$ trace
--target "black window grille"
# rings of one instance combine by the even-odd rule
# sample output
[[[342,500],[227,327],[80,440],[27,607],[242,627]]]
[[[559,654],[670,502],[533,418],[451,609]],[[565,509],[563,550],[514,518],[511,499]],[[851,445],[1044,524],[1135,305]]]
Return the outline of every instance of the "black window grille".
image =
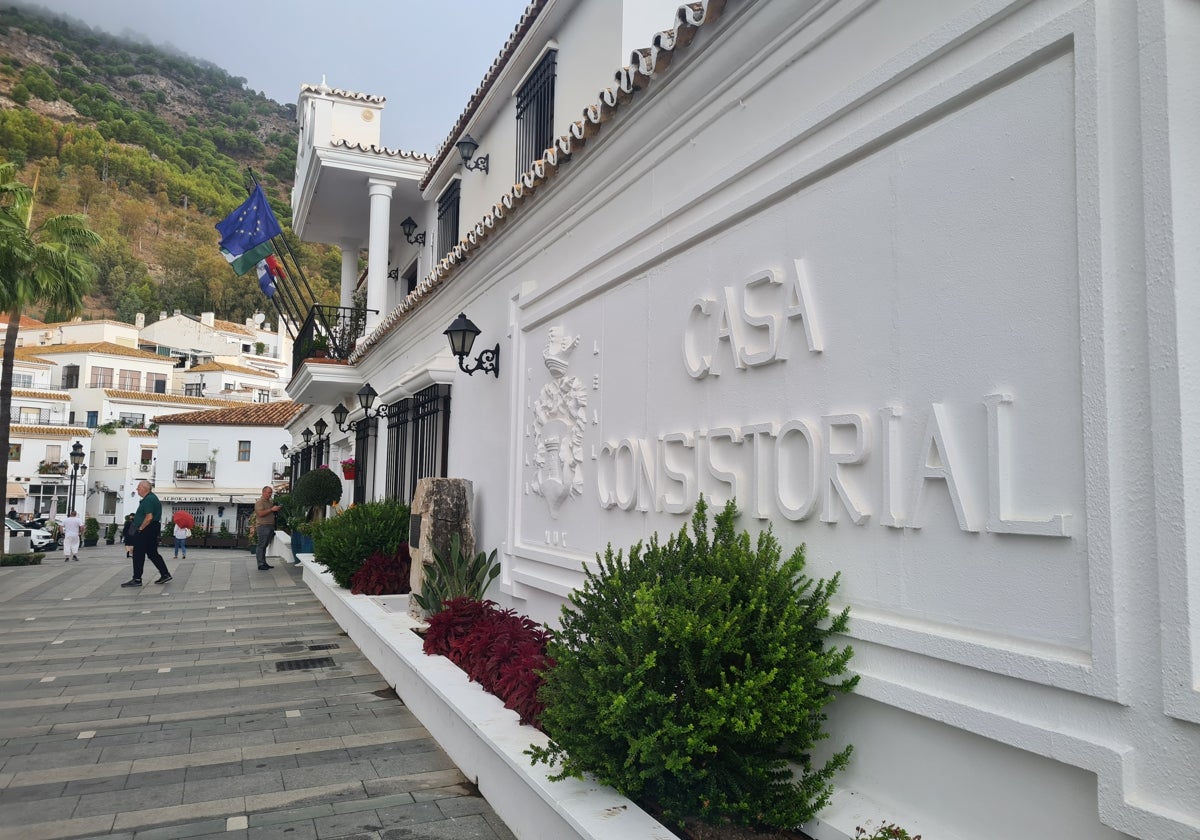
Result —
[[[355,430],[355,453],[356,469],[353,487],[353,503],[360,504],[369,501],[368,490],[373,484],[370,477],[373,473],[373,459],[374,442],[377,432],[377,418],[373,417],[368,420],[364,419],[358,421]]]
[[[78,365],[67,365],[63,367],[62,378],[62,387],[65,389],[74,389],[79,387],[79,378],[80,370]]]
[[[555,76],[557,50],[548,50],[516,94],[516,178],[531,167],[532,162],[541,158],[544,150],[552,144]]]
[[[392,404],[387,409],[388,459],[386,481],[388,497],[410,503],[418,479],[429,477],[446,477],[448,465],[448,443],[451,385],[432,385],[411,397]]]
[[[437,260],[445,257],[459,241],[460,180],[456,179],[451,181],[438,200]]]

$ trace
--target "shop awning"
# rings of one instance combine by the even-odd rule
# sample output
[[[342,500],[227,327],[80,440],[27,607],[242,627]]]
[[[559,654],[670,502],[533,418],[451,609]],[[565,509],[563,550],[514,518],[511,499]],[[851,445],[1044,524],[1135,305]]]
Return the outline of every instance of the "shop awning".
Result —
[[[12,482],[7,482],[7,499],[21,499],[26,498],[27,494],[24,488],[19,484]]]

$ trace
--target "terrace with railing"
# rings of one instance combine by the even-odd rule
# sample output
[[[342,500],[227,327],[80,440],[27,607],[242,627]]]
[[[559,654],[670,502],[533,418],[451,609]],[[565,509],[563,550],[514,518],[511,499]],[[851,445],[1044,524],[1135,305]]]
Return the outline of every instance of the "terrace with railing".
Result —
[[[348,359],[357,341],[364,333],[368,309],[314,305],[308,314],[293,344],[292,372],[295,373],[306,359],[313,358]]]
[[[210,481],[215,480],[215,463],[211,461],[184,461],[174,461],[174,476],[177,481]]]

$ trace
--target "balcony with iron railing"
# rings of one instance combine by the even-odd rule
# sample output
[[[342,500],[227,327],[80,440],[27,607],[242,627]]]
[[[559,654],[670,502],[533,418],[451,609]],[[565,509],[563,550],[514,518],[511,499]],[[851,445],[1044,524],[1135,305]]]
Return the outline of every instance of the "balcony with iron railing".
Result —
[[[52,412],[48,409],[13,408],[10,413],[10,420],[12,424],[31,425],[66,425],[66,420],[60,417],[59,422],[54,424]]]
[[[308,404],[327,404],[340,398],[341,394],[355,391],[363,384],[354,382],[357,375],[347,361],[365,330],[368,313],[376,311],[358,308],[315,305],[309,312],[293,343],[292,382],[287,391],[293,400]]]
[[[185,461],[174,461],[174,477],[176,481],[215,481],[215,463],[211,461]]]

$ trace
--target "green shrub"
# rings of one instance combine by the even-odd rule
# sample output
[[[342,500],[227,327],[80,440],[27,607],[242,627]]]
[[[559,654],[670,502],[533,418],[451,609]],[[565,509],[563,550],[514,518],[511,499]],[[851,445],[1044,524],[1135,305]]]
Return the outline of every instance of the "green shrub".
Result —
[[[556,665],[545,673],[543,726],[551,740],[548,748],[530,748],[534,762],[561,763],[556,779],[588,773],[632,798],[653,801],[670,821],[695,816],[707,821],[789,828],[810,820],[829,800],[832,776],[846,765],[852,748],[847,746],[818,768],[810,755],[816,742],[826,737],[824,707],[838,695],[853,690],[858,677],[844,677],[852,649],[828,647],[830,636],[847,630],[848,610],[830,618],[829,603],[839,579],[813,581],[804,574],[803,546],[781,562],[780,544],[768,530],[753,545],[747,532],[734,532],[736,509],[731,501],[717,517],[710,542],[706,506],[702,498],[693,517],[691,537],[686,526],[662,545],[654,535],[647,546],[633,545],[627,559],[609,549],[563,609],[562,626],[546,650]]]
[[[286,493],[280,493],[273,497],[274,503],[280,506],[280,510],[276,512],[276,529],[290,533],[300,523],[304,521],[307,508],[301,504],[294,494]]]
[[[421,593],[413,593],[413,599],[428,613],[435,614],[441,611],[445,602],[455,598],[465,597],[477,601],[483,600],[483,596],[490,584],[499,574],[501,570],[496,558],[496,549],[489,555],[482,551],[473,556],[462,553],[460,534],[454,533],[451,537],[450,551],[446,556],[434,549],[434,562],[425,566]]]
[[[21,553],[19,554],[0,554],[0,567],[14,566],[40,565],[45,556],[45,553]]]
[[[343,490],[342,480],[326,467],[320,467],[306,473],[297,480],[293,492],[300,505],[305,509],[322,508],[340,501]]]
[[[105,539],[108,541],[114,541],[118,530],[118,525],[114,522],[106,524],[105,529]]]
[[[99,521],[95,517],[87,516],[84,521],[83,537],[85,540],[96,541],[99,539]]]
[[[396,553],[400,543],[407,540],[409,521],[409,507],[395,499],[353,505],[341,514],[321,522],[309,523],[305,529],[314,539],[314,559],[330,571],[338,585],[350,589],[352,577],[370,555],[381,552],[390,556]]]

